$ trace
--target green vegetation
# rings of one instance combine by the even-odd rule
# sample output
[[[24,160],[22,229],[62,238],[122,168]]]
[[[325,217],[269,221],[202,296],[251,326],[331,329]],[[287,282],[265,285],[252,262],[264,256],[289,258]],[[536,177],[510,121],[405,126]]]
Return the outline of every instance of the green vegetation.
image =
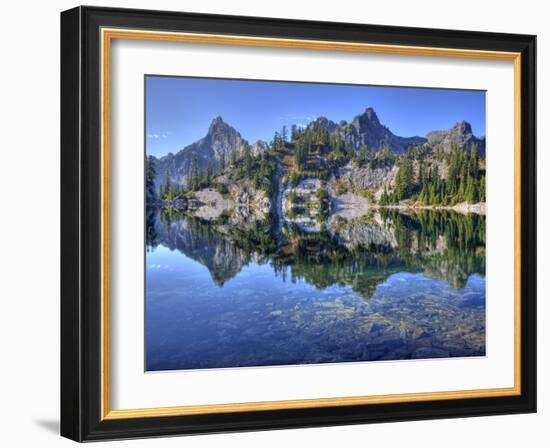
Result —
[[[147,200],[147,204],[152,204],[156,201],[156,197],[157,197],[155,188],[154,181],[156,174],[155,157],[150,156],[145,159],[145,185]]]
[[[293,191],[290,191],[287,197],[291,204],[295,204],[297,202],[298,198],[297,194]]]
[[[386,184],[378,204],[382,205],[396,204],[400,201],[409,199],[417,201],[422,205],[445,206],[452,206],[462,202],[470,203],[485,202],[485,177],[483,168],[485,161],[478,153],[477,145],[473,144],[471,148],[462,150],[455,147],[449,154],[440,153],[427,155],[424,148],[413,148],[404,155],[399,157],[396,162],[399,168],[396,176],[393,191],[389,192]],[[444,177],[440,172],[440,167],[447,167],[447,172]]]
[[[486,229],[484,216],[474,214],[460,215],[455,212],[424,210],[413,215],[402,214],[395,210],[388,210],[382,209],[381,214],[385,222],[391,223],[394,229],[397,242],[396,254],[410,266],[418,264],[418,255],[438,247],[438,239],[443,235],[445,243],[445,250],[426,258],[426,267],[434,272],[438,272],[451,266],[455,267],[449,274],[449,280],[453,287],[464,287],[471,272],[484,273],[485,269],[485,241]]]
[[[277,163],[273,156],[265,152],[252,157],[250,153],[250,148],[246,146],[244,152],[243,157],[236,162],[236,170],[228,174],[232,181],[241,181],[245,180],[252,181],[254,188],[265,191],[268,196],[275,194],[278,186],[276,177]]]
[[[156,174],[155,158],[150,156],[145,159],[145,181],[146,203],[145,215],[146,225],[146,234],[147,250],[157,247],[157,234],[155,224],[157,197],[154,181]]]
[[[204,240],[223,249],[224,256],[237,259],[246,264],[248,260],[260,260],[271,265],[281,275],[291,275],[293,280],[303,279],[319,288],[324,288],[333,284],[350,285],[367,299],[371,296],[379,283],[383,281],[392,273],[402,271],[405,266],[408,272],[423,272],[428,276],[447,279],[453,287],[464,287],[471,273],[483,274],[485,270],[485,217],[474,214],[462,215],[449,211],[424,210],[413,213],[403,214],[393,209],[380,209],[382,224],[370,214],[350,221],[336,216],[329,229],[322,223],[320,232],[308,233],[303,231],[296,225],[292,224],[279,228],[276,220],[272,216],[241,226],[227,225],[227,215],[208,222],[166,209],[160,209],[160,222],[166,226],[162,232],[156,231],[153,216],[147,218],[147,242],[149,247],[155,247],[164,234],[173,228],[168,224],[175,219],[184,219],[190,224],[185,228],[198,240],[189,246],[195,257],[207,257],[212,251],[206,251],[200,241]],[[383,235],[384,229],[391,229],[397,244],[384,243],[384,238],[375,243],[364,237],[372,232]],[[233,263],[223,263],[212,275],[222,283],[237,272],[224,270],[233,268]],[[323,201],[326,195],[322,187],[316,194],[318,201]],[[316,216],[321,223],[326,222],[326,216],[320,213]],[[355,235],[353,246],[341,241],[349,241],[350,235]],[[301,204],[289,212],[289,216],[300,211]]]
[[[223,194],[228,194],[227,181],[239,182],[244,181],[252,181],[254,188],[264,190],[269,196],[277,191],[277,181],[276,177],[277,163],[272,154],[264,153],[256,155],[252,155],[250,146],[246,144],[239,158],[235,152],[231,153],[230,161],[227,166],[223,153],[216,169],[212,161],[202,168],[196,157],[192,159],[186,185],[175,184],[171,181],[170,173],[166,173],[161,183],[159,191],[159,198],[164,201],[168,201],[180,198],[186,197],[192,192],[207,188],[212,188]],[[226,179],[219,177],[224,175]]]
[[[386,168],[393,166],[397,159],[397,157],[391,150],[389,146],[385,144],[377,151],[370,149],[365,145],[361,147],[353,159],[359,167],[363,167],[367,166],[371,169]]]
[[[448,172],[445,180],[440,178],[437,166],[427,172],[419,173],[423,176],[419,178],[418,187],[420,191],[418,197],[420,203],[428,205],[454,205],[461,202],[473,203],[485,201],[485,176],[480,166],[486,162],[481,159],[478,153],[477,145],[473,145],[469,150],[460,150],[456,149],[444,157],[448,167]]]
[[[187,181],[187,191],[196,191],[202,188],[213,187],[213,181],[217,173],[213,162],[211,161],[207,164],[205,168],[201,168],[196,157],[193,157]],[[223,154],[218,166],[225,166],[225,158]],[[185,192],[182,186],[180,186],[180,190]]]
[[[315,177],[321,179],[328,180],[338,167],[348,162],[354,156],[354,150],[347,145],[338,133],[329,134],[326,126],[314,121],[310,126],[303,128],[292,127],[291,142],[284,146],[292,151],[293,161],[293,166],[289,166],[291,173],[291,183],[296,184],[302,179],[308,177]],[[280,147],[276,146],[275,151]]]
[[[464,287],[470,274],[475,273],[485,274],[485,217],[473,214],[465,216],[452,212],[426,210],[410,215],[401,214],[395,210],[382,210],[384,225],[395,229],[397,247],[385,244],[370,244],[366,247],[358,246],[350,250],[339,243],[339,235],[349,226],[376,225],[367,217],[349,222],[342,218],[336,218],[331,231],[323,227],[319,233],[303,233],[294,225],[285,232],[286,243],[280,243],[277,247],[282,248],[268,256],[275,270],[282,273],[290,266],[293,280],[304,279],[321,289],[334,284],[349,284],[367,299],[373,294],[377,286],[391,274],[402,270],[405,265],[410,272],[425,272],[445,278],[455,287]],[[444,248],[439,251],[434,251],[439,246],[442,236],[445,242]]]
[[[322,182],[321,187],[316,191],[315,195],[318,201],[318,208],[316,218],[319,222],[324,222],[328,221],[328,219],[330,212],[330,206],[331,206],[329,193],[326,186],[326,182]]]
[[[248,182],[251,187],[265,192],[269,197],[274,197],[278,189],[279,177],[283,176],[283,183],[295,188],[304,178],[317,178],[325,182],[330,181],[336,194],[341,195],[350,190],[368,198],[371,203],[375,203],[374,194],[377,188],[358,190],[344,177],[338,175],[340,168],[352,161],[358,168],[381,169],[385,170],[375,176],[387,176],[392,167],[397,166],[397,172],[392,182],[384,182],[378,204],[382,206],[398,204],[402,201],[428,206],[452,206],[464,202],[471,204],[485,201],[485,158],[479,155],[477,145],[473,144],[470,148],[453,147],[449,153],[431,150],[427,145],[411,146],[405,154],[399,155],[392,152],[387,143],[377,150],[364,145],[357,150],[352,149],[338,132],[328,133],[326,123],[315,121],[305,128],[292,126],[289,133],[286,127],[276,132],[267,150],[258,154],[252,154],[252,148],[246,142],[240,152],[232,151],[228,162],[223,154],[217,162],[201,163],[195,156],[191,161],[185,187],[171,183],[170,172],[166,174],[160,185],[159,198],[164,201],[185,197],[190,192],[211,187],[226,195],[230,183]],[[317,194],[324,196],[318,198],[321,205],[320,218],[329,211],[328,192],[325,188]],[[152,163],[148,163],[147,188],[151,185],[155,169]],[[296,198],[288,198],[294,203]]]
[[[410,197],[414,191],[415,185],[415,179],[413,166],[413,162],[412,158],[406,155],[407,156],[402,157],[399,163],[399,169],[395,181],[395,185],[393,193],[394,200],[398,200]]]
[[[325,188],[327,187],[322,187],[315,193],[316,197],[319,201],[324,202],[329,200],[329,194],[327,189]]]

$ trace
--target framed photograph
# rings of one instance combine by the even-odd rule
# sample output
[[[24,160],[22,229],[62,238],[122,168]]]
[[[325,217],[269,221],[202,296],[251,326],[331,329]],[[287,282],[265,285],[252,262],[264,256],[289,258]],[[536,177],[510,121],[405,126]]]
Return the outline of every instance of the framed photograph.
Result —
[[[536,412],[536,347],[535,36],[88,7],[80,7],[61,13],[62,326],[61,434],[76,441]]]

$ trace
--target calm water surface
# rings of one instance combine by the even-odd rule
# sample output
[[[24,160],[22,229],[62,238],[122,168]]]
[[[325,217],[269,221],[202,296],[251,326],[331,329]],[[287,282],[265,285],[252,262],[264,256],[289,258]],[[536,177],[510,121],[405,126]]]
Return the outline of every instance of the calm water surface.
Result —
[[[410,359],[419,358],[480,356],[485,354],[485,218],[477,215],[461,215],[445,212],[426,212],[408,215],[387,212],[349,221],[335,219],[323,225],[320,232],[306,233],[295,227],[283,227],[274,220],[250,224],[248,230],[224,221],[207,222],[188,217],[153,214],[149,216],[146,265],[146,367],[148,371],[163,370]]]

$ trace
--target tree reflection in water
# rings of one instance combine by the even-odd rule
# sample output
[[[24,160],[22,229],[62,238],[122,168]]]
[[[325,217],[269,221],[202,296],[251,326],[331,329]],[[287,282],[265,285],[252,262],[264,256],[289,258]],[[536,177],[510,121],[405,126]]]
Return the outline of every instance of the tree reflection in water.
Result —
[[[333,216],[315,232],[305,232],[296,225],[283,224],[275,217],[235,225],[228,216],[208,221],[164,211],[147,213],[146,218],[147,253],[146,290],[146,370],[186,369],[421,358],[485,355],[485,216],[428,210],[404,213],[394,210],[383,209],[349,221]]]
[[[396,210],[382,209],[376,213],[349,221],[335,217],[315,233],[308,233],[291,224],[276,228],[277,220],[270,217],[262,221],[253,221],[246,229],[227,224],[226,218],[210,221],[163,211],[147,214],[147,246],[149,251],[160,245],[180,252],[207,267],[216,285],[221,286],[236,275],[251,261],[261,264],[268,263],[276,274],[285,275],[290,271],[290,281],[303,280],[321,289],[336,284],[342,286],[348,285],[368,299],[374,293],[376,286],[392,274],[400,271],[421,272],[430,278],[446,280],[453,288],[463,288],[471,274],[485,275],[485,217],[477,214],[463,214],[447,211],[422,210],[412,213],[401,213]]]

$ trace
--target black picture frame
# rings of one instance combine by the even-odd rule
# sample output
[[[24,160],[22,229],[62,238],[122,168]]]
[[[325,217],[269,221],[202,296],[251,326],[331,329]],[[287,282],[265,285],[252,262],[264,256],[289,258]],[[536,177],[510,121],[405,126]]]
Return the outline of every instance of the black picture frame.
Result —
[[[78,7],[61,13],[61,436],[80,441],[290,428],[536,412],[536,62],[536,36],[526,35],[292,20],[92,7]],[[101,255],[100,251],[101,211],[100,31],[103,27],[314,40],[513,52],[521,53],[521,303],[521,394],[513,396],[325,407],[315,408],[102,420],[101,415]]]

